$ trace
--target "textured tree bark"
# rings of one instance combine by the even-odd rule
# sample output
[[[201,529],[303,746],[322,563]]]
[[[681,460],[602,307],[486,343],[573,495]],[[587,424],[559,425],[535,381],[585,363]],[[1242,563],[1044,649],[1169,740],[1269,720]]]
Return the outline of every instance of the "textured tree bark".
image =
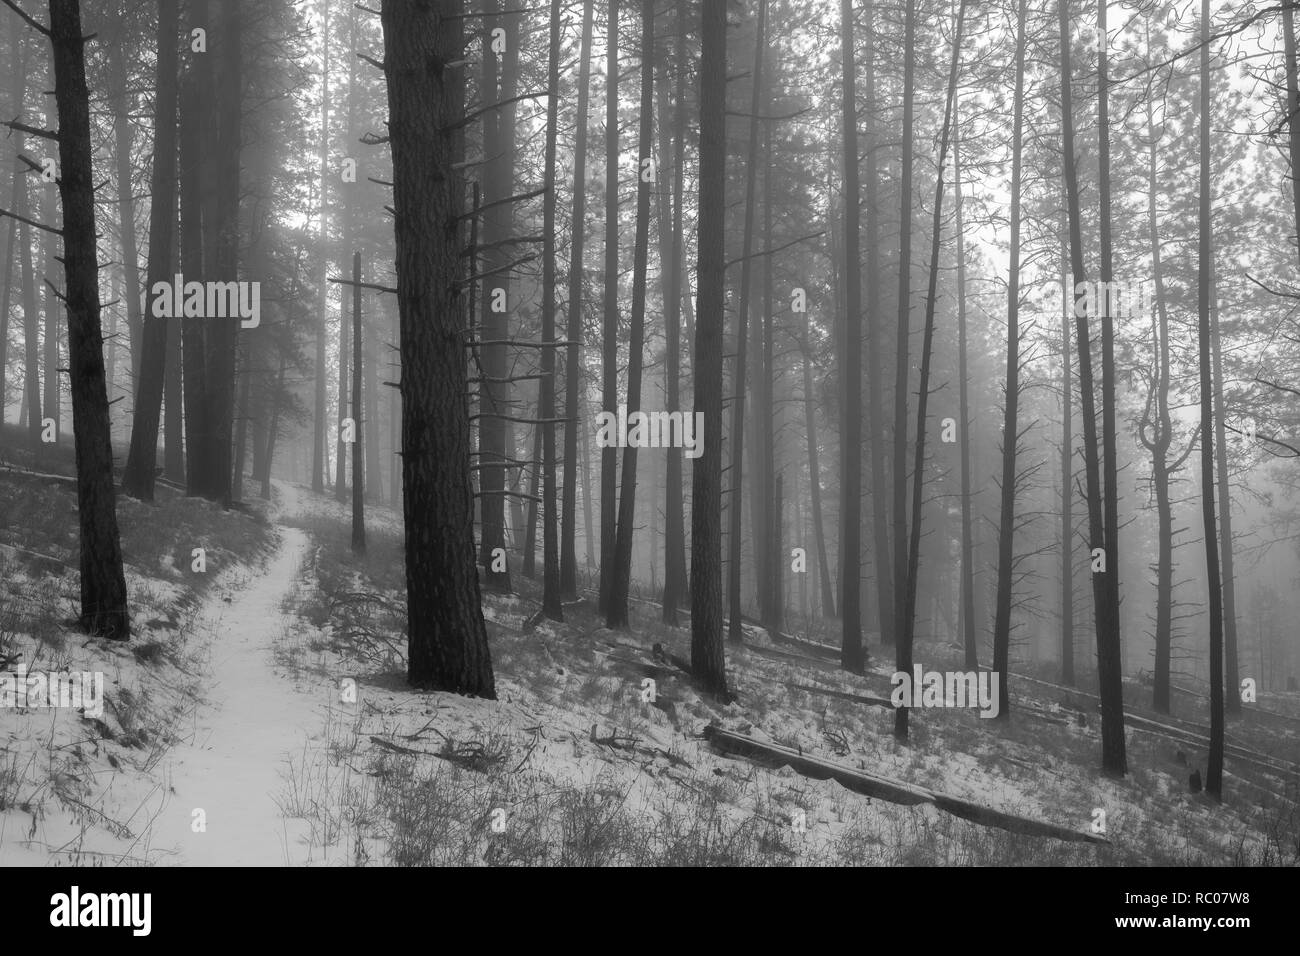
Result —
[[[724,700],[728,697],[724,660],[721,561],[721,524],[722,346],[724,319],[724,227],[726,192],[726,7],[721,2],[701,5],[699,212],[697,223],[697,299],[694,359],[695,370],[694,411],[703,415],[704,437],[701,454],[692,465],[691,556],[691,664],[694,677],[705,692]]]
[[[906,575],[906,590],[902,629],[897,648],[897,670],[911,674],[918,590],[918,571],[920,554],[927,415],[939,263],[942,234],[942,213],[944,190],[943,172],[950,142],[952,109],[956,93],[966,0],[960,0],[956,20],[940,144],[933,208],[932,237],[929,266],[929,279],[919,377],[915,455],[912,478],[912,511]],[[898,707],[895,713],[894,736],[903,741],[908,737],[909,707]],[[1006,694],[1004,688],[1001,699],[1005,708]]]
[[[633,277],[633,294],[628,364],[626,405],[629,416],[640,408],[644,350],[651,185],[646,176],[646,162],[653,156],[653,90],[654,0],[642,0],[642,31],[640,123],[637,170],[637,201]],[[628,603],[634,533],[638,448],[630,444],[624,449],[614,559],[614,573],[606,622],[609,627],[627,627],[629,623]]]
[[[618,389],[618,270],[619,248],[618,181],[618,0],[609,0],[606,38],[605,211],[602,340],[602,412],[616,416],[619,402]],[[617,448],[609,446],[601,449],[600,478],[600,572],[598,610],[602,615],[607,613],[613,588],[617,524]]]
[[[907,0],[904,47],[903,133],[899,223],[900,239],[897,309],[893,447],[892,454],[893,569],[895,589],[895,605],[900,614],[906,603],[906,570],[908,558],[907,499],[907,443],[908,437],[907,404],[909,368],[911,249],[914,151],[914,113],[916,22],[916,0]],[[901,634],[896,636],[896,670],[911,673],[910,652],[904,654]],[[905,629],[910,626],[904,618],[895,627]]]
[[[1098,646],[1098,677],[1103,714],[1110,718],[1103,721],[1104,750],[1109,752],[1113,766],[1124,764],[1123,705],[1121,626],[1119,595],[1118,494],[1118,472],[1114,340],[1114,322],[1108,293],[1096,297],[1103,305],[1101,320],[1102,354],[1102,418],[1104,543],[1107,565],[1100,582],[1104,589],[1106,627],[1098,632],[1103,639]],[[1101,40],[1098,59],[1099,199],[1100,278],[1104,289],[1111,290],[1113,278],[1108,91],[1107,0],[1098,0],[1098,35]]]
[[[483,417],[478,419],[480,507],[482,524],[481,563],[487,568],[484,580],[488,587],[508,591],[511,587],[509,567],[497,572],[493,552],[505,548],[506,468],[496,464],[516,457],[507,423],[493,415],[514,414],[511,383],[502,381],[510,375],[506,345],[488,345],[479,350],[484,381],[479,391]],[[480,268],[485,273],[507,266],[511,258],[498,244],[511,237],[513,221],[512,208],[506,201],[513,192],[515,139],[515,106],[507,104],[482,116],[485,161],[482,177],[482,204],[499,203],[483,212],[479,242],[483,249]],[[482,76],[479,87],[484,106],[510,99],[516,94],[520,15],[486,17]],[[498,342],[509,338],[512,288],[510,273],[498,272],[482,285],[481,338]],[[504,56],[498,56],[489,38],[498,27],[504,31]],[[515,0],[506,0],[505,11],[516,9]],[[498,0],[491,0],[486,9],[498,10]]]
[[[54,235],[43,232],[41,239],[43,260],[42,275],[45,281],[43,289],[44,333],[42,348],[44,369],[42,410],[44,416],[53,420],[56,444],[62,441],[62,398],[59,377],[60,338],[59,327],[60,295],[64,294],[56,274],[57,256]],[[57,222],[58,194],[55,185],[41,182],[41,221],[50,224]]]
[[[323,493],[326,469],[327,397],[327,359],[326,340],[327,332],[329,247],[326,222],[328,193],[330,36],[329,0],[322,2],[322,38],[323,53],[321,119],[321,137],[319,147],[319,163],[320,201],[317,253],[320,257],[317,292],[318,296],[315,335],[314,393],[312,487],[316,493]]]
[[[974,591],[974,555],[972,524],[970,432],[972,421],[969,402],[969,388],[965,251],[960,146],[960,124],[958,103],[954,101],[954,186],[957,262],[958,360],[959,394],[959,441],[961,476],[961,514],[960,627],[965,669],[974,670],[978,667],[978,649],[976,633]]]
[[[759,161],[759,116],[763,90],[763,57],[766,38],[767,0],[760,0],[757,16],[748,145],[746,167],[745,214],[741,269],[738,294],[735,371],[732,382],[732,422],[729,437],[728,554],[729,640],[738,643],[743,637],[741,580],[743,497],[743,474],[747,369],[747,349],[753,237],[755,223],[757,170]],[[754,541],[755,565],[761,569],[760,548],[755,534]]]
[[[844,221],[845,263],[843,267],[845,334],[840,370],[844,391],[844,402],[841,443],[841,534],[842,547],[840,612],[842,617],[841,666],[852,673],[863,673],[868,662],[861,631],[861,448],[862,440],[861,397],[862,339],[860,241],[859,166],[853,15],[851,0],[840,0],[843,89],[842,124],[845,210]]]
[[[130,621],[115,507],[109,417],[102,347],[89,100],[85,74],[84,39],[78,0],[49,0],[50,29],[58,120],[59,188],[63,210],[64,265],[80,535],[80,626],[89,633],[123,641],[130,637]]]
[[[586,235],[586,172],[592,39],[594,18],[594,0],[585,0],[583,7],[582,36],[579,57],[578,95],[574,159],[571,250],[569,267],[567,301],[567,339],[571,344],[567,350],[565,365],[565,414],[563,462],[564,478],[561,515],[560,590],[564,596],[577,595],[576,556],[576,497],[579,478],[578,438],[585,429],[585,402],[581,391],[583,259]],[[584,474],[584,496],[587,487]]]
[[[176,219],[177,152],[176,148],[178,8],[174,2],[158,0],[155,142],[151,186],[149,249],[146,290],[150,296],[156,283],[170,283],[173,279],[173,254]],[[123,493],[146,500],[153,500],[159,424],[164,391],[168,341],[168,319],[156,317],[150,312],[143,320],[143,330],[136,381],[137,385],[128,458],[122,481]],[[128,303],[137,296],[128,263]]]
[[[1078,355],[1086,494],[1089,518],[1089,548],[1094,551],[1100,548],[1105,555],[1105,531],[1102,507],[1100,461],[1091,349],[1089,338],[1089,313],[1083,292],[1087,287],[1081,233],[1077,163],[1075,151],[1070,50],[1069,12],[1066,0],[1057,0],[1061,65],[1061,89],[1067,209],[1069,220],[1071,276],[1075,285],[1074,311]],[[1102,705],[1102,765],[1106,774],[1122,776],[1126,771],[1122,707],[1117,713],[1109,700]],[[1108,590],[1102,572],[1092,572],[1098,659],[1109,652],[1117,625],[1111,618]]]
[[[201,145],[199,103],[195,76],[187,75],[182,82],[180,95],[179,162],[180,213],[181,217],[180,253],[182,274],[200,278],[204,273],[201,190],[199,183]],[[203,471],[208,466],[210,445],[207,435],[204,397],[205,365],[204,320],[188,316],[181,321],[186,462],[186,488],[189,495],[200,495]]]
[[[878,256],[881,247],[878,158],[875,125],[876,121],[874,13],[873,2],[869,0],[864,5],[865,46],[863,63],[865,112],[863,123],[866,152],[865,200],[867,209],[866,250],[867,283],[864,344],[867,352],[868,403],[874,572],[879,626],[882,644],[895,640],[897,621],[895,605],[895,574],[900,573],[892,565],[888,506],[889,500],[882,391],[884,379],[883,350],[880,346],[880,332],[883,312],[880,306],[881,283]]]
[[[555,242],[557,190],[556,154],[557,148],[560,57],[561,0],[552,0],[550,12],[547,126],[545,153],[545,182],[547,189],[544,200],[543,294],[541,340],[545,343],[555,342],[556,259]],[[547,618],[558,621],[563,619],[560,582],[559,534],[557,504],[555,425],[549,423],[536,426],[542,429],[543,536],[543,612]],[[540,409],[539,418],[547,420],[555,418],[555,349],[546,345],[541,349]]]
[[[1026,0],[1020,0],[1017,13],[1016,72],[1013,112],[1012,168],[1007,316],[1007,348],[1002,445],[1001,501],[998,546],[998,569],[993,638],[993,671],[999,675],[1001,702],[996,720],[1008,721],[1010,717],[1009,655],[1014,562],[1014,543],[1017,467],[1020,349],[1019,317],[1020,283],[1020,221],[1023,143],[1025,53],[1026,49]]]
[[[817,552],[822,615],[828,618],[835,617],[834,596],[826,546],[821,493],[821,480],[817,439],[816,412],[813,400],[813,387],[810,323],[805,313],[803,373],[803,388],[811,502]]]
[[[671,112],[667,78],[668,62],[661,67],[658,98],[660,171],[672,176],[672,192],[659,188],[657,214],[664,308],[666,400],[668,411],[680,410],[681,362],[681,325],[683,226],[682,198],[684,169],[685,123],[684,13],[677,10],[675,31],[677,67],[675,105]],[[663,622],[675,626],[678,622],[678,607],[687,589],[685,551],[682,448],[670,447],[667,451],[664,504],[664,585],[661,602]]]
[[[1228,715],[1240,715],[1241,707],[1235,603],[1234,551],[1231,512],[1231,487],[1228,466],[1226,432],[1226,414],[1223,395],[1223,376],[1216,275],[1211,261],[1211,326],[1214,399],[1217,411],[1215,419],[1216,467],[1218,489],[1224,638],[1225,694],[1225,708]]]
[[[1203,522],[1209,604],[1209,637],[1210,729],[1205,790],[1214,799],[1221,800],[1224,754],[1223,610],[1215,504],[1214,399],[1212,360],[1213,239],[1212,235],[1210,165],[1210,0],[1200,0],[1199,175],[1198,312],[1202,518]]]
[[[1060,467],[1061,532],[1060,596],[1061,618],[1061,684],[1074,686],[1074,582],[1073,455],[1072,367],[1069,320],[1073,303],[1073,290],[1066,290],[1069,269],[1068,230],[1064,185],[1062,184],[1062,220],[1060,258],[1062,291],[1062,436]]]
[[[408,623],[408,680],[415,686],[495,699],[495,690],[475,559],[465,345],[456,273],[458,257],[456,221],[464,185],[453,165],[454,124],[464,117],[464,103],[445,74],[463,55],[459,18],[464,8],[458,0],[418,3],[407,0],[383,0],[381,11],[394,186],[396,257],[401,349],[403,501]]]

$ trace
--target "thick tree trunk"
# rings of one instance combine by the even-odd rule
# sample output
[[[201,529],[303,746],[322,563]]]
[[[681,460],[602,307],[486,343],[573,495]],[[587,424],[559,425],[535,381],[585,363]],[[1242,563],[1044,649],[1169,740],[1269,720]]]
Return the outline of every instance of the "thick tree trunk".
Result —
[[[323,494],[325,473],[328,465],[326,458],[327,408],[327,316],[329,296],[328,270],[329,266],[329,246],[326,221],[329,173],[329,102],[330,42],[329,0],[322,0],[322,42],[323,56],[321,114],[321,136],[319,146],[319,216],[317,253],[320,257],[318,276],[315,339],[312,490]]]
[[[1240,715],[1241,705],[1235,604],[1234,551],[1231,512],[1231,489],[1227,453],[1226,430],[1226,410],[1224,406],[1222,357],[1216,277],[1211,263],[1211,325],[1214,399],[1217,412],[1215,420],[1216,462],[1221,560],[1224,639],[1225,693],[1225,707],[1228,715]]]
[[[1026,34],[1026,0],[1020,0],[1017,13],[1016,72],[1013,112],[1010,232],[1010,258],[1007,307],[1007,348],[1002,446],[1001,503],[999,530],[998,571],[993,638],[993,670],[998,676],[1001,698],[997,719],[1005,721],[1010,717],[1009,657],[1014,566],[1014,541],[1017,474],[1018,419],[1020,354],[1019,316],[1020,292],[1020,214],[1021,200]]]
[[[1074,303],[1083,429],[1086,488],[1089,517],[1089,546],[1095,556],[1099,548],[1104,559],[1109,557],[1106,572],[1092,571],[1099,674],[1103,655],[1109,655],[1118,631],[1118,622],[1113,619],[1105,574],[1115,572],[1114,557],[1106,555],[1098,440],[1088,314],[1084,294],[1087,287],[1082,246],[1077,167],[1074,146],[1069,16],[1066,0],[1058,0],[1058,16],[1060,40],[1064,160],[1071,257],[1071,276],[1075,285]],[[1105,773],[1122,776],[1126,771],[1122,705],[1117,711],[1112,699],[1103,694],[1102,721],[1102,762]]]
[[[475,561],[465,345],[456,273],[459,252],[453,231],[445,225],[458,215],[463,184],[452,164],[454,131],[448,128],[463,118],[464,104],[444,77],[446,65],[463,57],[459,0],[414,4],[400,0],[383,0],[381,16],[393,167],[397,279],[401,329],[402,447],[408,630],[408,679],[415,686],[495,699],[495,689]]]
[[[43,283],[44,327],[43,348],[44,379],[43,416],[53,420],[56,443],[62,442],[62,400],[59,376],[60,340],[59,327],[60,296],[64,294],[56,275],[57,268],[55,242],[51,233],[43,233],[42,238],[43,264],[42,269]],[[57,187],[41,182],[41,221],[50,224],[57,221]]]
[[[865,194],[867,213],[865,348],[867,353],[869,449],[872,488],[871,495],[874,572],[881,643],[893,643],[897,630],[894,575],[902,572],[893,568],[889,532],[889,501],[883,404],[884,365],[879,333],[881,326],[879,250],[881,246],[879,188],[876,124],[874,9],[873,0],[864,3],[865,23],[865,43],[864,68],[866,172]]]
[[[1215,800],[1221,800],[1224,752],[1223,611],[1215,505],[1214,394],[1211,354],[1212,350],[1213,241],[1212,234],[1210,168],[1210,0],[1201,0],[1200,46],[1199,145],[1198,339],[1199,348],[1201,473],[1202,510],[1209,604],[1209,631],[1210,735],[1205,790]]]
[[[834,591],[829,567],[822,510],[821,481],[816,423],[816,406],[813,400],[812,353],[810,322],[805,314],[803,373],[803,385],[806,435],[809,467],[809,483],[818,565],[822,615],[827,618],[835,617]]]
[[[672,178],[672,197],[661,187],[658,211],[661,272],[663,279],[667,407],[670,412],[681,410],[681,322],[683,246],[683,194],[685,139],[685,14],[678,9],[676,16],[675,48],[677,65],[675,108],[670,119],[666,61],[662,69],[659,100],[660,169],[669,171]],[[662,620],[675,627],[678,622],[677,611],[687,589],[684,522],[683,451],[675,445],[667,450],[665,482],[664,587],[662,597]]]
[[[1103,304],[1101,320],[1102,352],[1102,426],[1105,552],[1107,565],[1101,579],[1105,596],[1107,626],[1101,633],[1105,639],[1099,644],[1097,661],[1099,689],[1104,715],[1110,715],[1103,728],[1104,749],[1114,754],[1123,754],[1125,745],[1122,727],[1123,685],[1119,580],[1118,455],[1117,450],[1115,332],[1109,291],[1112,287],[1113,275],[1108,93],[1107,14],[1108,0],[1098,0],[1099,63],[1098,67],[1099,197],[1100,279],[1107,294],[1095,297]]]
[[[1069,318],[1073,310],[1073,289],[1067,289],[1069,268],[1068,227],[1064,185],[1062,185],[1060,256],[1062,295],[1062,436],[1060,455],[1061,486],[1060,490],[1061,516],[1060,545],[1061,551],[1060,582],[1061,632],[1061,684],[1074,686],[1074,537],[1073,499],[1074,491],[1073,445],[1072,370]]]
[[[619,249],[618,177],[619,143],[618,118],[618,0],[609,0],[606,38],[605,213],[602,341],[602,412],[616,416],[619,403],[618,388],[618,271]],[[600,485],[601,514],[600,519],[600,574],[598,612],[608,614],[613,588],[617,525],[617,448],[607,445],[601,452]]]
[[[586,237],[586,174],[591,57],[594,16],[594,0],[585,0],[583,7],[582,35],[579,59],[578,95],[574,158],[571,249],[568,280],[567,307],[567,338],[570,343],[566,356],[564,448],[564,480],[561,519],[561,547],[560,590],[564,596],[577,595],[576,552],[576,498],[579,481],[578,441],[586,420],[581,378],[583,326],[583,260]]]
[[[856,76],[852,0],[840,0],[843,97],[841,115],[845,207],[844,234],[845,341],[839,369],[844,389],[844,403],[841,442],[841,533],[842,549],[840,614],[842,619],[841,666],[854,673],[864,673],[867,660],[861,628],[861,450],[862,439],[861,400],[862,338],[860,238],[859,158],[857,136]]]
[[[904,62],[902,171],[900,184],[899,257],[897,312],[892,476],[893,486],[893,568],[896,598],[895,604],[901,614],[906,604],[906,570],[908,558],[907,499],[907,456],[908,434],[907,407],[910,365],[910,289],[914,146],[914,106],[916,43],[916,0],[907,0],[905,23]],[[911,674],[910,653],[904,653],[902,635],[898,634],[896,653],[896,670]],[[905,710],[899,710],[900,727],[906,732]],[[911,626],[905,618],[896,627],[905,630]]]
[[[938,275],[942,235],[942,213],[944,190],[943,172],[950,142],[952,109],[955,98],[966,4],[966,0],[959,0],[940,143],[934,199],[928,286],[918,391],[917,423],[912,481],[912,508],[902,629],[897,648],[897,671],[911,674],[918,591],[918,573],[920,552],[928,401],[930,390],[930,370],[935,319]],[[904,740],[908,737],[909,707],[896,708],[894,734],[897,739]],[[1003,692],[1003,707],[1007,695]]]
[[[182,274],[198,277],[204,275],[204,261],[201,212],[201,192],[199,182],[201,146],[199,104],[195,76],[188,74],[182,82],[180,102],[179,149],[179,175],[181,228],[180,251]],[[206,433],[204,398],[205,366],[204,319],[186,316],[181,322],[182,335],[183,391],[186,451],[186,488],[189,495],[199,495],[204,469],[208,466],[210,445]]]
[[[960,145],[960,123],[958,105],[954,102],[954,188],[957,264],[958,352],[959,400],[959,443],[961,478],[961,503],[960,634],[964,652],[964,667],[969,670],[978,669],[978,650],[975,615],[974,550],[972,531],[972,510],[970,432],[972,424],[969,399],[966,273]],[[1015,141],[1019,148],[1019,135]]]
[[[757,15],[746,172],[745,213],[740,283],[738,293],[735,371],[732,384],[732,422],[729,440],[730,491],[727,502],[729,524],[728,552],[729,640],[740,643],[743,635],[741,582],[743,497],[743,473],[747,368],[747,348],[756,188],[759,151],[759,116],[763,90],[763,66],[768,0],[760,0]],[[755,564],[761,568],[760,548],[755,534],[754,546]]]
[[[480,509],[482,528],[480,559],[485,568],[485,585],[507,592],[512,587],[508,564],[494,559],[505,550],[506,466],[500,464],[516,456],[508,424],[498,416],[515,414],[511,383],[504,381],[510,374],[507,346],[491,344],[480,349],[482,373],[485,379],[479,391],[482,417],[478,420]],[[511,237],[513,218],[512,207],[507,201],[514,191],[515,109],[511,103],[482,115],[485,163],[482,174],[482,204],[498,203],[482,213],[479,243],[483,250],[479,269],[486,273],[505,268],[510,262],[509,252],[500,245]],[[516,94],[520,14],[486,18],[480,96],[485,107],[511,98]],[[481,338],[499,342],[510,337],[510,312],[515,308],[509,272],[497,272],[482,286]],[[504,55],[499,57],[490,38],[492,29],[504,29]],[[515,0],[507,0],[505,11],[516,9]],[[492,0],[487,9],[497,10],[500,4]]]
[[[629,416],[640,408],[644,350],[651,185],[644,171],[653,153],[653,90],[654,0],[642,0],[641,94],[637,176],[637,212],[634,253],[633,295],[628,363],[626,404]],[[606,622],[608,627],[626,627],[630,624],[628,606],[634,533],[638,448],[630,443],[624,450],[619,501],[614,573]]]
[[[697,226],[697,316],[693,357],[695,370],[694,411],[703,415],[704,438],[701,455],[692,464],[691,557],[691,664],[694,677],[704,691],[724,701],[728,696],[724,661],[721,562],[721,458],[725,253],[724,234],[726,179],[726,9],[723,3],[705,3],[701,8],[699,211]]]
[[[176,148],[178,10],[175,3],[159,0],[158,8],[155,134],[150,211],[149,250],[146,291],[150,302],[156,284],[173,282],[173,254],[176,218],[177,157]],[[153,500],[158,434],[165,380],[168,345],[168,319],[154,316],[151,309],[144,319],[129,455],[122,481],[123,493],[147,500]],[[137,296],[128,261],[128,303]]]
[[[556,153],[557,149],[559,85],[561,49],[561,0],[552,0],[550,10],[547,127],[545,151],[545,173],[543,273],[542,303],[540,404],[539,418],[545,423],[537,426],[542,429],[543,539],[543,614],[552,620],[563,620],[560,581],[559,534],[557,504],[555,426],[550,420],[555,418],[556,402],[555,394],[556,350],[548,345],[555,340],[556,262],[555,242],[557,191]]]
[[[115,507],[109,417],[102,349],[89,99],[85,73],[85,42],[78,0],[49,0],[50,29],[58,120],[59,188],[63,211],[64,264],[80,534],[80,626],[89,633],[123,641],[129,638],[130,620]]]

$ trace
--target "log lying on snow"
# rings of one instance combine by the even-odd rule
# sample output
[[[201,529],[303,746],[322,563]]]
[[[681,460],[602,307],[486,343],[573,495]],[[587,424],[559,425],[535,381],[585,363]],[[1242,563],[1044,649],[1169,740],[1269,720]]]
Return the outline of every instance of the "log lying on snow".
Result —
[[[705,737],[719,752],[750,758],[758,758],[789,766],[801,775],[818,780],[832,779],[850,791],[904,805],[932,804],[944,811],[972,822],[1026,835],[1049,837],[1066,841],[1110,845],[1104,837],[1018,816],[978,805],[959,798],[808,755],[781,745],[759,741],[751,737],[716,727],[705,727]]]

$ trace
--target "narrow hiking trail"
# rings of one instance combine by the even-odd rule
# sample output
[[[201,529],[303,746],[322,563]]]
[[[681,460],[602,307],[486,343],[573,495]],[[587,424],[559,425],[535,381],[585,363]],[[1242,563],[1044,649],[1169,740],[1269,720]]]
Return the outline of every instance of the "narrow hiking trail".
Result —
[[[286,527],[275,519],[296,509],[296,490],[280,485],[285,504],[273,514],[280,540],[263,567],[242,568],[215,586],[201,609],[197,623],[208,644],[202,697],[186,735],[190,739],[173,747],[159,768],[166,797],[145,839],[164,865],[292,865],[316,862],[306,837],[307,821],[287,818],[281,806],[290,759],[320,745],[335,691],[329,680],[306,673],[288,673],[275,662],[275,643],[283,638],[291,622],[281,606],[293,587],[310,544],[304,531]]]

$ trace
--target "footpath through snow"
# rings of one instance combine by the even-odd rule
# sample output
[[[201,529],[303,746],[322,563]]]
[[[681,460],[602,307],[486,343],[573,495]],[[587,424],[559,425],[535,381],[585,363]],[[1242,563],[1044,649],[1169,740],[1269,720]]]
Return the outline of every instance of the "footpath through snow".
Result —
[[[206,600],[198,620],[199,632],[209,635],[203,698],[195,714],[192,741],[175,745],[159,767],[168,798],[155,817],[146,841],[164,865],[300,865],[313,861],[305,819],[287,819],[280,805],[291,757],[322,743],[328,708],[338,692],[326,679],[306,673],[289,675],[276,665],[274,646],[291,624],[281,606],[294,584],[310,542],[302,530],[279,526],[279,545],[264,567],[241,571],[233,580],[220,582]],[[288,511],[296,506],[295,490],[279,484]]]

